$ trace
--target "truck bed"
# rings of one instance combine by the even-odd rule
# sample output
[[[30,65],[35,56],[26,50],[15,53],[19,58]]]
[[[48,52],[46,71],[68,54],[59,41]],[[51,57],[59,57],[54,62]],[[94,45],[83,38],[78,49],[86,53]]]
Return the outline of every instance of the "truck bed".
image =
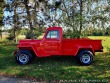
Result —
[[[90,49],[95,51],[93,52],[101,52],[102,50],[101,40],[97,40],[85,39],[63,39],[62,42],[63,52],[61,53],[68,55],[76,55],[77,50],[83,48],[87,49],[90,48],[92,48]]]

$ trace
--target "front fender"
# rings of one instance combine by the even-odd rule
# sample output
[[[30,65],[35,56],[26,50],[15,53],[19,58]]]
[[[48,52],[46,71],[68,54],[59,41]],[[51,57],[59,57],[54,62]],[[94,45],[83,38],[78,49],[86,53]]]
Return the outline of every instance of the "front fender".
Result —
[[[37,49],[35,49],[35,47],[31,45],[29,46],[18,46],[19,50],[27,50],[34,52],[36,56],[38,56]],[[15,50],[13,54],[15,55],[18,51],[18,50]]]

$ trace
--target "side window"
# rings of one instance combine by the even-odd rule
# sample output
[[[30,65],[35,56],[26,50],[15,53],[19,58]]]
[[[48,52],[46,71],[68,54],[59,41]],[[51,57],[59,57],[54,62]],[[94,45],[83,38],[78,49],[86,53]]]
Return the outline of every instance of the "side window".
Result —
[[[50,39],[59,38],[59,31],[55,30],[57,31],[48,31],[46,38],[52,38]]]

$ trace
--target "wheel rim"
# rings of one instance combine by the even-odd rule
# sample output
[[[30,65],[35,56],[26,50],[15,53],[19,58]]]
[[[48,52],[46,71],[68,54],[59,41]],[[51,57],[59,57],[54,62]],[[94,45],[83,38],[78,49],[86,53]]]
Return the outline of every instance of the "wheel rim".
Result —
[[[19,57],[19,61],[24,64],[28,62],[29,60],[29,56],[26,54],[20,54]]]
[[[89,63],[90,61],[90,55],[88,54],[83,54],[82,57],[82,62],[85,63]]]

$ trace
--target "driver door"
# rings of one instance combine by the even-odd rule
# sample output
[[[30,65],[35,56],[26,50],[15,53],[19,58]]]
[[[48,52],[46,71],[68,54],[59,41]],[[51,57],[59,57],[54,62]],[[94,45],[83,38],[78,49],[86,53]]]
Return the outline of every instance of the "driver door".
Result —
[[[59,36],[59,31],[57,30],[50,30],[49,32],[48,30],[46,37],[44,41],[44,46],[46,56],[47,55],[61,55],[61,44]]]

